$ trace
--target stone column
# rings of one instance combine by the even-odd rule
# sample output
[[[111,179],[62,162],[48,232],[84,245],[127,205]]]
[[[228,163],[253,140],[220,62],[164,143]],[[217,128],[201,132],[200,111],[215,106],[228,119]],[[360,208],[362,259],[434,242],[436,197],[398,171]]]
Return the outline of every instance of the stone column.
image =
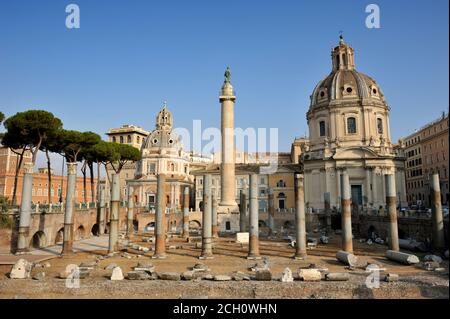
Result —
[[[342,239],[342,250],[347,251],[345,252],[353,253],[352,231],[351,214],[351,195],[349,177],[348,173],[345,169],[341,176],[341,191],[342,197],[341,201]]]
[[[325,193],[324,194],[324,206],[326,217],[326,227],[327,233],[330,233],[331,231],[331,217],[330,194],[331,193],[327,192]]]
[[[190,201],[189,192],[189,186],[185,186],[183,195],[183,214],[182,219],[183,217],[183,222],[182,237],[186,239],[190,238],[189,237],[189,199]]]
[[[378,200],[377,177],[375,168],[373,168],[371,172],[372,174],[372,197],[374,208],[378,211],[379,206],[378,208],[377,202]]]
[[[340,208],[341,200],[342,197],[341,192],[341,170],[337,168],[336,171],[336,175],[337,193],[337,207]]]
[[[221,206],[230,207],[234,210],[237,206],[235,198],[236,189],[235,174],[235,158],[234,135],[234,105],[236,97],[235,97],[233,88],[228,78],[226,78],[222,88],[219,100],[221,104],[221,135],[222,139],[221,160]]]
[[[247,202],[246,195],[246,194],[244,190],[241,190],[240,193],[240,216],[239,222],[240,228],[240,232],[246,232],[246,217],[247,205],[246,200]]]
[[[32,201],[33,165],[32,163],[25,163],[24,168],[25,172],[24,172],[22,192],[20,211],[17,248],[17,252],[24,252],[28,250],[28,242],[30,223],[32,207],[31,206]]]
[[[133,223],[134,215],[134,203],[132,191],[132,188],[129,184],[128,189],[128,202],[127,221],[127,230],[126,234],[128,239],[130,239],[134,231]]]
[[[247,259],[260,259],[259,246],[259,224],[258,215],[259,211],[258,202],[258,174],[249,174],[249,207],[250,213],[249,221],[250,219],[249,228],[249,250]]]
[[[304,185],[304,179],[303,175],[299,174],[295,174],[295,206],[296,238],[296,249],[294,257],[296,259],[303,259],[307,257],[306,246],[306,233],[305,210]]]
[[[395,175],[390,174],[385,176],[386,200],[388,210],[389,220],[389,244],[390,250],[398,251],[400,250],[399,246],[398,229],[397,219],[396,198],[396,192]]]
[[[101,186],[100,189],[100,202],[99,207],[99,235],[101,235],[105,233],[105,190],[104,186]]]
[[[383,170],[381,174],[382,188],[382,195],[381,197],[383,202],[386,197],[386,186],[384,181],[385,179],[385,173]],[[386,215],[386,212],[385,213]]]
[[[212,233],[212,237],[216,238],[220,237],[218,235],[218,225],[217,206],[218,206],[217,202],[217,196],[215,192],[213,193],[212,194]]]
[[[274,195],[273,190],[274,189],[270,188],[268,190],[268,219],[269,235],[272,235],[274,231],[274,216],[275,212],[274,203]]]
[[[371,174],[370,169],[371,168],[367,167],[365,169],[365,191],[367,208],[369,208],[369,203],[373,202],[372,201],[371,190],[370,186],[371,182]]]
[[[155,224],[155,252],[152,258],[161,259],[166,258],[166,222],[165,224],[166,216],[166,201],[165,192],[166,176],[160,173],[157,177],[157,188],[156,201]]]
[[[120,192],[119,175],[115,173],[111,175],[111,189],[110,212],[110,216],[109,239],[109,243],[108,252],[111,253],[118,251],[118,243],[119,221]]]
[[[212,213],[211,190],[211,174],[205,174],[203,180],[203,207],[204,205],[202,220],[202,250],[199,259],[213,259],[212,246]]]
[[[432,233],[433,247],[437,250],[442,250],[445,248],[444,229],[443,216],[442,212],[441,199],[440,186],[439,175],[436,173],[432,175],[431,183],[432,199],[432,225],[433,229]]]
[[[63,242],[62,255],[73,254],[73,214],[75,202],[76,175],[77,173],[77,163],[72,163],[68,162],[67,165],[67,177],[66,200],[64,220]]]

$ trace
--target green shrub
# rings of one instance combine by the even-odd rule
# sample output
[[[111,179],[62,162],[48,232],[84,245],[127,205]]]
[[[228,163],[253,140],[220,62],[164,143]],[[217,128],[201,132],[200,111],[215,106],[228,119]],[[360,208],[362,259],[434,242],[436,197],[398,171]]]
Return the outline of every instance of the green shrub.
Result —
[[[8,207],[7,198],[0,196],[0,228],[8,228],[12,226],[12,220],[8,214]]]

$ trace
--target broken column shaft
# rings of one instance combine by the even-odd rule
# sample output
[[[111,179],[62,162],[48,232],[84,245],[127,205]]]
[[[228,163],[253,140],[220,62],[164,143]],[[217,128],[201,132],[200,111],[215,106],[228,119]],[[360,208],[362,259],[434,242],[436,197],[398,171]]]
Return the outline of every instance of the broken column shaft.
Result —
[[[442,209],[439,177],[437,173],[432,175],[431,187],[432,189],[432,226],[433,232],[432,230],[433,247],[437,250],[442,250],[445,248],[444,231],[444,227]]]
[[[157,258],[161,259],[166,258],[166,227],[165,223],[166,215],[166,207],[165,188],[166,176],[163,174],[158,174],[157,181],[156,211],[155,216],[155,252],[152,258]]]
[[[28,250],[28,240],[30,224],[31,214],[32,207],[31,206],[32,201],[33,167],[32,163],[24,163],[25,173],[23,179],[22,196],[21,200],[20,213],[17,248],[17,252],[23,252]]]
[[[183,201],[183,214],[182,219],[183,217],[183,222],[182,237],[186,239],[189,238],[189,186],[185,186],[184,190]]]
[[[350,185],[348,171],[344,170],[341,175],[341,209],[342,231],[342,249],[346,252],[353,252],[352,232],[351,213],[351,204]]]
[[[211,195],[212,199],[211,201],[212,203],[212,237],[216,238],[220,237],[218,235],[218,224],[217,207],[218,205],[217,196],[214,194]]]
[[[294,257],[296,259],[303,259],[307,257],[306,246],[306,235],[305,212],[304,185],[304,179],[303,175],[299,174],[295,174],[295,208],[296,242],[296,249]]]
[[[326,192],[325,194],[324,192],[324,206],[326,217],[326,228],[327,234],[330,234],[331,232],[331,215],[330,196],[330,192]]]
[[[247,205],[246,201],[247,201],[246,197],[247,197],[245,192],[246,191],[242,190],[240,192],[240,214],[239,218],[240,232],[246,232],[246,217]]]
[[[397,219],[396,198],[396,194],[395,175],[391,174],[385,175],[386,193],[386,203],[388,207],[389,221],[389,246],[391,250],[396,251],[400,251],[399,247],[398,228]]]
[[[199,258],[202,259],[213,259],[212,246],[212,213],[211,190],[211,174],[206,174],[203,178],[203,205],[202,228],[202,249],[201,254]]]
[[[118,247],[119,218],[120,195],[119,174],[112,174],[111,181],[112,179],[111,186],[110,214],[109,240],[109,245],[108,252],[111,253],[117,251]]]
[[[127,224],[127,229],[126,234],[128,239],[130,238],[133,232],[133,228],[134,208],[134,204],[132,191],[132,187],[130,185],[128,188],[128,199]]]
[[[99,235],[101,235],[105,233],[105,190],[103,186],[101,187],[100,188],[100,194],[99,213]]]
[[[272,235],[274,232],[274,216],[275,212],[274,203],[274,197],[273,190],[274,189],[270,188],[268,190],[268,219],[269,235]]]
[[[76,177],[77,163],[67,163],[67,179],[66,200],[64,220],[63,243],[62,254],[69,254],[73,253],[73,217],[74,219],[73,212],[75,203],[75,199]]]
[[[259,246],[259,228],[258,212],[259,208],[258,201],[258,174],[250,174],[249,179],[249,216],[249,246],[248,259],[260,259]]]

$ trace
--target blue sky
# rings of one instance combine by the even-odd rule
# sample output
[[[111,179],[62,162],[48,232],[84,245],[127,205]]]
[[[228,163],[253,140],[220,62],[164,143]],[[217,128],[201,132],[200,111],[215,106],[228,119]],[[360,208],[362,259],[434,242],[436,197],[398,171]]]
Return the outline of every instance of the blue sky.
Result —
[[[292,140],[307,133],[306,114],[312,89],[331,70],[330,51],[338,42],[339,31],[343,31],[345,39],[355,48],[357,70],[376,78],[391,107],[391,132],[393,141],[436,118],[448,107],[449,65],[448,0],[418,1],[397,0],[393,1],[243,1],[235,0],[219,1],[65,0],[44,1],[2,0],[0,4],[0,108],[7,116],[31,108],[47,109],[62,119],[66,128],[80,130],[91,130],[103,135],[110,128],[132,123],[153,130],[155,116],[165,99],[173,112],[176,126],[190,128],[194,119],[203,120],[203,127],[220,126],[220,108],[218,94],[227,64],[233,69],[232,81],[237,93],[235,120],[236,127],[278,127],[280,150],[289,151]],[[65,27],[65,6],[71,3],[77,3],[81,10],[81,29],[70,30]],[[365,6],[371,3],[379,4],[381,12],[381,29],[367,29]]]

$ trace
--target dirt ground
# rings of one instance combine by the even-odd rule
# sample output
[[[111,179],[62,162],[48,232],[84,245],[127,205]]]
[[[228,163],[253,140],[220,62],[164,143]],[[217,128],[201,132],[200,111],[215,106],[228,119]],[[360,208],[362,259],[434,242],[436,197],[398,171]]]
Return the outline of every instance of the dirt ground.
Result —
[[[70,256],[56,257],[47,261],[52,265],[48,268],[33,268],[32,275],[42,271],[46,273],[46,278],[40,281],[31,279],[15,280],[7,278],[12,266],[8,265],[0,266],[0,298],[93,298],[97,299],[110,298],[390,298],[449,298],[448,260],[443,262],[444,271],[427,271],[414,266],[405,266],[388,260],[383,256],[387,247],[375,244],[370,246],[354,240],[354,250],[360,262],[376,263],[386,268],[386,272],[398,274],[400,278],[398,282],[391,283],[381,282],[379,288],[369,289],[365,284],[368,275],[362,267],[350,270],[336,260],[335,255],[340,246],[340,236],[333,236],[328,245],[320,245],[316,248],[308,250],[308,258],[304,260],[292,260],[294,249],[287,242],[279,241],[262,240],[260,244],[260,254],[268,257],[269,266],[274,278],[271,282],[251,281],[233,281],[219,282],[207,280],[189,281],[145,280],[141,281],[131,280],[113,281],[109,280],[112,271],[103,269],[113,262],[122,268],[124,275],[141,261],[150,262],[155,266],[157,272],[185,272],[199,261],[200,249],[195,247],[195,243],[187,243],[179,238],[171,238],[168,246],[177,246],[176,249],[167,249],[167,259],[159,260],[151,259],[152,252],[144,253],[130,249],[126,249],[133,258],[129,259],[120,256],[106,257],[106,250],[78,253]],[[237,271],[252,273],[248,268],[256,263],[246,259],[248,247],[234,242],[233,238],[219,238],[215,243],[213,260],[200,261],[208,266],[213,274],[232,274]],[[318,282],[305,282],[297,280],[291,283],[283,283],[279,281],[282,271],[288,266],[296,276],[297,269],[314,264],[331,272],[350,272],[350,280],[343,282],[322,281]],[[66,269],[66,265],[98,260],[99,255],[106,258],[99,260],[96,268],[90,271],[90,275],[81,281],[80,287],[75,289],[66,288],[65,279],[59,279],[59,273]],[[141,236],[135,236],[132,241],[142,246],[151,248],[151,243],[142,242]],[[385,274],[381,273],[381,281]]]

